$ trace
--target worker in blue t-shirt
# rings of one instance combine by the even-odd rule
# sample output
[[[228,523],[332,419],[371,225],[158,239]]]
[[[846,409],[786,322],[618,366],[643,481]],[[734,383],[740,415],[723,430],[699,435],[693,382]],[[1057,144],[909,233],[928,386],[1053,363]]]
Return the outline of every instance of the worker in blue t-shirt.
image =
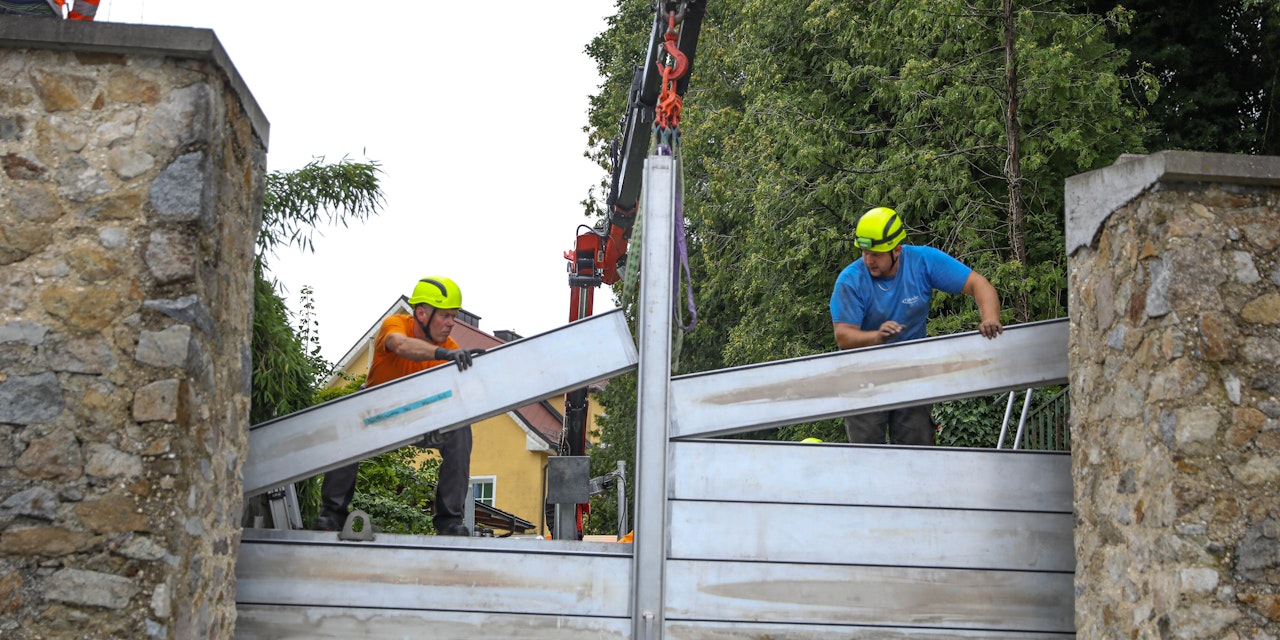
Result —
[[[953,294],[962,293],[975,298],[981,318],[977,331],[990,340],[1002,333],[999,296],[987,279],[944,252],[930,247],[902,245],[906,232],[900,217],[893,209],[878,206],[861,216],[856,228],[856,239],[862,257],[846,267],[838,277],[830,301],[830,309],[837,346],[843,350],[924,338],[932,293],[934,289]],[[888,443],[910,445],[933,445],[936,435],[931,416],[931,404],[845,417],[844,421],[849,442],[879,444]]]

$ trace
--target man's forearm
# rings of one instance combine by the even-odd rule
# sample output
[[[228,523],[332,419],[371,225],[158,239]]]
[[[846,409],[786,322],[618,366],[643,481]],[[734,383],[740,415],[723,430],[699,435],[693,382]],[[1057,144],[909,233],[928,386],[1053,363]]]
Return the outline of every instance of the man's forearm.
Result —
[[[982,321],[999,321],[1000,315],[1000,305],[999,296],[993,285],[983,276],[974,270],[970,275],[963,288],[962,293],[971,296],[975,301],[978,307]]]
[[[388,336],[387,349],[398,356],[405,359],[419,362],[439,359],[436,355],[437,350],[440,346],[425,340],[403,335],[393,334],[394,338]]]
[[[987,283],[985,287],[979,288],[974,297],[980,312],[980,316],[983,321],[999,321],[1001,312],[999,297],[993,286]]]
[[[883,343],[883,335],[878,331],[864,331],[859,328],[848,325],[841,325],[837,324],[834,330],[836,342],[839,349],[844,350],[873,346]]]

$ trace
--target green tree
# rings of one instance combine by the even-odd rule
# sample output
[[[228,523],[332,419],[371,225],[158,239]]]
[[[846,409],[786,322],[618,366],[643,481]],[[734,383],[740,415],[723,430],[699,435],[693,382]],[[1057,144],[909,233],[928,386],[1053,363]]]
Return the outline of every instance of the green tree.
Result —
[[[1131,73],[1148,69],[1162,84],[1159,96],[1135,95],[1150,112],[1151,125],[1145,137],[1146,146],[1155,151],[1169,149],[1271,155],[1280,154],[1280,34],[1280,4],[1272,0],[1204,0],[1197,2],[1164,2],[1157,0],[1088,0],[1083,7],[1094,12],[1107,11],[1120,3],[1134,14],[1131,30],[1113,29],[1112,39],[1132,54],[1126,68]]]
[[[260,261],[255,266],[255,300],[252,345],[253,367],[251,393],[251,422],[255,424],[304,409],[312,404],[317,379],[321,374],[314,361],[309,357],[303,340],[292,325],[289,310],[275,283],[266,278],[263,265]]]
[[[320,356],[318,348],[318,324],[311,312],[309,288],[304,289],[304,315],[296,326],[293,322],[279,283],[268,278],[268,260],[280,247],[292,246],[304,251],[313,251],[312,235],[318,226],[325,223],[346,226],[349,221],[362,221],[378,212],[383,199],[378,182],[379,170],[376,163],[356,163],[345,159],[328,165],[320,158],[293,172],[274,171],[267,175],[262,225],[256,244],[253,336],[252,341],[251,422],[255,424],[295,412],[315,404],[318,387],[331,368]],[[306,521],[313,518],[318,509],[318,486],[314,479],[298,484],[300,503]],[[259,499],[246,509],[246,521],[266,510]]]
[[[384,202],[379,182],[380,169],[377,162],[359,163],[344,158],[335,163],[325,163],[321,157],[294,171],[268,173],[264,198],[262,228],[257,241],[257,256],[260,261],[281,246],[292,246],[303,251],[314,252],[313,235],[317,227],[324,225],[347,227],[350,222],[363,222],[379,212]]]
[[[677,369],[696,371],[833,351],[828,301],[837,274],[857,256],[851,231],[857,216],[873,206],[892,205],[907,219],[910,242],[942,248],[979,270],[1018,308],[1007,312],[1006,323],[1065,315],[1065,269],[1062,183],[1066,177],[1110,163],[1123,152],[1142,152],[1143,112],[1132,96],[1156,89],[1150,77],[1124,70],[1125,56],[1107,38],[1126,27],[1129,14],[1118,10],[1105,15],[1081,13],[1074,2],[962,2],[955,0],[876,3],[818,0],[796,3],[732,0],[710,3],[683,112],[685,208],[700,325],[682,341]],[[605,141],[616,131],[634,64],[642,58],[650,17],[646,1],[621,0],[609,28],[587,47],[606,79],[591,105],[591,155],[605,164]],[[935,335],[973,329],[978,311],[967,297],[936,296],[929,333]],[[839,439],[841,430],[834,421],[779,430],[773,437]],[[633,426],[632,399],[605,397],[610,419]]]
[[[889,204],[905,216],[912,243],[940,247],[987,275],[1008,300],[1026,294],[1025,320],[1063,316],[1065,272],[1061,184],[1066,177],[1110,162],[1121,153],[1139,148],[1140,112],[1122,99],[1129,82],[1116,72],[1123,60],[1107,43],[1101,17],[1064,13],[1045,3],[1015,12],[1012,47],[1017,64],[1009,65],[1001,3],[907,2],[866,7],[835,0],[819,0],[795,6],[749,1],[732,60],[745,76],[744,142],[718,160],[729,177],[711,195],[733,209],[750,213],[740,234],[746,255],[716,267],[705,278],[727,280],[743,312],[724,353],[728,365],[832,350],[827,301],[837,272],[856,257],[850,231],[858,215],[874,205]],[[930,333],[947,333],[974,326],[977,309],[965,298],[938,296]],[[1022,230],[1010,226],[1011,179],[1021,195]],[[1019,127],[1007,121],[1014,105]],[[1013,146],[1008,136],[1013,132],[1021,136]]]
[[[429,509],[435,494],[438,480],[439,459],[431,458],[420,464],[417,460],[419,450],[412,447],[404,447],[361,461],[352,508],[362,510],[369,514],[379,530],[391,533],[427,535],[435,532]]]
[[[318,326],[309,311],[298,327],[293,325],[278,282],[267,278],[267,260],[279,247],[292,246],[303,251],[314,251],[312,239],[316,227],[325,223],[346,226],[351,221],[362,221],[377,213],[384,199],[377,181],[379,170],[376,163],[356,163],[344,159],[336,163],[325,164],[322,159],[313,161],[302,168],[291,172],[273,171],[267,175],[262,224],[257,241],[255,265],[255,315],[251,351],[253,360],[251,421],[256,423],[298,411],[314,404],[314,395],[329,367],[318,354]]]
[[[625,480],[626,504],[635,505],[635,421],[634,402],[637,389],[637,379],[634,372],[613,378],[592,400],[609,409],[594,426],[594,434],[600,444],[589,450],[591,476],[598,477],[614,471],[619,460],[626,461],[626,476]],[[591,534],[615,534],[617,525],[617,496],[606,494],[591,497],[591,511],[584,525],[584,532]],[[634,512],[629,516],[629,522],[634,522]]]

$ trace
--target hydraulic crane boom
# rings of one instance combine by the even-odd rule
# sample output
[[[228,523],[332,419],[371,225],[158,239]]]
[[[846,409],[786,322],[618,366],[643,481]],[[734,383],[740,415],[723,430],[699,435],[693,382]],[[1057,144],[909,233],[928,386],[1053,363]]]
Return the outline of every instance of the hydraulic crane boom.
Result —
[[[636,69],[632,82],[627,111],[622,124],[621,137],[615,138],[611,147],[612,173],[609,196],[606,201],[608,237],[605,247],[605,257],[600,265],[606,285],[616,282],[625,263],[625,253],[640,193],[643,164],[652,140],[656,106],[661,87],[661,58],[665,56],[665,35],[670,27],[669,14],[674,11],[679,22],[678,48],[688,62],[688,71],[678,80],[677,93],[682,97],[687,89],[706,0],[695,2],[660,2],[647,50],[646,63]]]
[[[573,251],[566,252],[571,292],[569,318],[571,322],[592,315],[595,289],[602,284],[612,285],[621,279],[625,267],[627,247],[639,203],[644,163],[652,141],[660,96],[664,88],[664,69],[685,64],[683,75],[676,80],[675,93],[683,97],[687,87],[707,0],[655,0],[653,24],[644,64],[636,67],[619,133],[610,144],[611,178],[605,217],[594,227],[580,226]],[[567,392],[560,455],[585,456],[588,388]],[[577,532],[581,536],[584,505],[579,505],[577,512]],[[676,51],[671,50],[669,36],[674,37]]]
[[[705,0],[687,0],[683,2],[656,0],[654,22],[648,45],[645,64],[636,67],[620,132],[612,141],[610,153],[612,163],[610,189],[606,202],[606,217],[593,229],[588,229],[579,234],[573,254],[565,254],[570,261],[571,321],[590,314],[590,306],[583,310],[581,303],[583,290],[591,291],[602,284],[613,284],[620,279],[631,229],[634,222],[640,193],[643,164],[653,135],[656,107],[661,88],[661,64],[667,53],[664,45],[673,12],[679,24],[678,48],[687,61],[688,69],[677,85],[677,93],[682,96],[686,91],[705,9]]]

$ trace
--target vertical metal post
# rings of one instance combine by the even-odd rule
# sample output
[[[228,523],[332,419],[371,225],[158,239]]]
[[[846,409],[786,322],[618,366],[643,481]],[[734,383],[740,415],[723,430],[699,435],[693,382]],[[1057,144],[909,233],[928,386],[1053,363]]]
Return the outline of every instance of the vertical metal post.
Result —
[[[632,598],[633,640],[655,640],[662,637],[667,541],[667,446],[670,427],[669,401],[672,316],[675,188],[674,159],[670,156],[651,156],[646,159],[644,173],[642,252],[639,305],[637,316],[639,357],[638,374],[638,431],[636,441],[636,501]]]
[[[469,481],[466,499],[464,505],[464,515],[463,524],[475,534],[475,488],[474,481]]]
[[[621,538],[629,531],[628,520],[628,506],[626,493],[625,464],[624,460],[617,461],[616,472],[617,476],[615,481],[618,518],[618,537]]]
[[[286,514],[290,529],[299,530],[304,529],[296,488],[292,482],[285,486],[286,498],[285,504],[286,510]]]
[[[551,538],[559,540],[577,540],[576,511],[576,505],[564,504],[554,504],[554,525]]]
[[[1010,391],[1008,398],[1006,409],[996,448],[998,449],[1002,449],[1010,418],[1015,395],[1015,391]]]
[[[1023,430],[1026,422],[1032,398],[1033,389],[1028,388],[1024,397],[1024,402],[1013,445],[1013,449],[1018,449],[1021,444],[1023,434]]]

